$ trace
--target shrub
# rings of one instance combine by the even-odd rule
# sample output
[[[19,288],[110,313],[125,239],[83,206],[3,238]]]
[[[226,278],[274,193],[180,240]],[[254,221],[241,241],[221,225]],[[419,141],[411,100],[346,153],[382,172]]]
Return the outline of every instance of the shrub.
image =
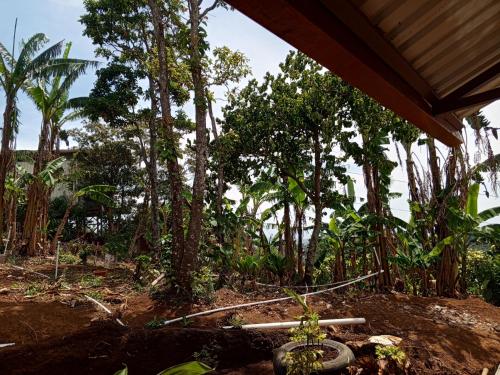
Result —
[[[77,264],[80,262],[80,258],[77,256],[71,253],[67,252],[63,252],[59,254],[59,262],[63,264]]]
[[[377,345],[375,349],[377,358],[380,359],[386,359],[395,361],[398,365],[403,365],[406,359],[406,355],[404,351],[400,348],[396,346],[391,346]]]
[[[91,288],[96,287],[100,287],[102,284],[103,279],[100,277],[92,275],[84,275],[81,279],[79,284],[83,287]]]
[[[192,284],[192,290],[193,298],[198,301],[206,303],[212,303],[214,299],[214,285],[212,271],[208,266],[202,266],[198,272],[194,273]]]

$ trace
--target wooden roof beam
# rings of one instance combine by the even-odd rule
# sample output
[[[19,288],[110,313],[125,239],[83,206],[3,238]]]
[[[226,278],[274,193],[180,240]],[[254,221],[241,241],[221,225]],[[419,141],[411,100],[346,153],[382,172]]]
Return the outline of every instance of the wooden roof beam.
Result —
[[[460,121],[452,114],[435,117],[430,103],[420,83],[417,88],[407,79],[413,74],[400,65],[406,72],[404,78],[378,54],[379,49],[372,49],[326,6],[321,1],[299,0],[227,0],[228,3],[318,62],[354,86],[358,88],[435,138],[450,146],[457,146],[462,142],[458,131],[461,127]]]
[[[500,61],[498,63],[492,66],[488,69],[481,73],[477,76],[465,83],[461,86],[457,88],[445,97],[440,100],[444,101],[460,98],[470,93],[482,85],[490,81],[498,75],[500,75]]]
[[[437,115],[461,110],[478,105],[485,104],[500,98],[500,88],[496,88],[488,91],[464,97],[458,98],[444,99],[436,103],[434,107],[434,114]]]

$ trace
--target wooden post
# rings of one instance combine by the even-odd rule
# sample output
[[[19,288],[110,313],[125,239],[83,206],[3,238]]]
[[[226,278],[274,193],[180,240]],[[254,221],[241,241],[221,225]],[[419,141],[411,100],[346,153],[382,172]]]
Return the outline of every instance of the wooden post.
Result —
[[[59,240],[57,245],[56,252],[56,258],[55,275],[55,280],[57,280],[58,274],[58,266],[59,260],[60,246],[60,242]]]

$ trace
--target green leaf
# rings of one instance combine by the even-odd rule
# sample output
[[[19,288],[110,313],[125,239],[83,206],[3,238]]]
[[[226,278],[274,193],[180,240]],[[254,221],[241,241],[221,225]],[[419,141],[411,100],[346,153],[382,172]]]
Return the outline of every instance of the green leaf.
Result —
[[[450,245],[452,244],[454,237],[455,236],[451,235],[438,242],[436,245],[429,253],[424,256],[424,260],[427,262],[431,261],[441,254],[445,246]]]
[[[475,183],[469,187],[469,190],[467,196],[466,209],[466,213],[471,216],[475,218],[477,217],[478,213],[478,202],[479,188],[480,188],[479,184]]]
[[[490,219],[500,215],[500,206],[492,208],[483,211],[478,214],[477,217],[478,217],[480,222],[483,222]]]
[[[303,202],[306,198],[306,193],[303,191],[295,180],[289,177],[288,180],[288,190],[292,195],[295,201],[298,202]]]
[[[189,362],[174,366],[162,371],[157,375],[200,375],[208,373],[214,370],[202,362],[194,361]]]
[[[119,370],[112,375],[128,375],[128,368],[125,364],[125,368],[124,368],[120,370]]]
[[[349,198],[354,200],[355,198],[355,191],[354,184],[353,180],[349,177],[347,183],[347,194]]]

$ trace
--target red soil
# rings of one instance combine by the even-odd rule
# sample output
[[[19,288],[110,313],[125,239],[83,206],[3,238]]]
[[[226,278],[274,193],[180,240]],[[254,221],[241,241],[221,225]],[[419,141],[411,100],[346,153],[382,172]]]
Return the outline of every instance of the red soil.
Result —
[[[145,329],[144,324],[154,319],[168,318],[211,308],[275,297],[281,295],[264,291],[241,293],[225,289],[219,290],[212,305],[174,305],[174,298],[158,305],[144,292],[133,291],[130,268],[124,267],[110,270],[100,286],[81,285],[82,275],[91,274],[98,267],[66,266],[65,284],[53,285],[36,275],[14,270],[9,265],[0,265],[0,343],[15,342],[16,346],[0,349],[0,374],[112,374],[126,363],[130,374],[155,374],[169,366],[193,359],[193,354],[207,349],[212,360],[218,362],[217,369],[219,374],[272,374],[272,349],[286,341],[286,331],[251,332],[221,330],[216,327],[226,324],[232,313],[220,313],[193,320],[188,328],[170,327],[155,330]],[[358,358],[352,373],[359,367],[365,368],[365,374],[376,370],[373,354],[357,348],[356,344],[373,335],[390,334],[403,338],[401,346],[408,355],[410,362],[409,374],[479,374],[483,368],[493,369],[500,361],[500,309],[472,297],[464,300],[412,297],[402,294],[370,295],[351,292],[343,295],[328,294],[309,299],[309,303],[318,310],[322,318],[366,317],[368,324],[327,330],[329,338],[350,344]],[[291,320],[300,314],[300,308],[291,302],[260,306],[237,311],[239,318],[252,323]],[[129,326],[124,329],[82,297],[84,293],[99,293],[103,302]],[[45,264],[25,266],[46,274],[52,272],[52,266]],[[32,298],[26,298],[27,287],[35,283],[42,291]]]

